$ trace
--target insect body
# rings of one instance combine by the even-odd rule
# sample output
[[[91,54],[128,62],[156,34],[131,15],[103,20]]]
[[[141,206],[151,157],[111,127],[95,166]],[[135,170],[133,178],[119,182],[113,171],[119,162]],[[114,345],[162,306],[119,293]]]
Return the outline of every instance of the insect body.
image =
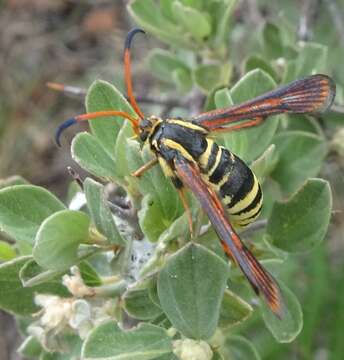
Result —
[[[179,119],[163,119],[154,116],[145,117],[136,102],[132,89],[130,66],[130,46],[133,36],[142,30],[134,29],[127,36],[124,56],[125,76],[129,100],[138,117],[134,117],[122,111],[104,111],[76,116],[62,123],[56,133],[56,142],[60,145],[60,136],[63,130],[79,121],[93,119],[104,116],[120,116],[130,121],[136,134],[150,146],[155,158],[136,171],[133,175],[138,177],[159,162],[165,175],[170,178],[178,191],[189,218],[190,227],[192,228],[192,218],[184,194],[185,189],[189,189],[199,201],[218,235],[225,252],[240,268],[255,291],[263,296],[271,310],[279,317],[283,317],[283,301],[279,287],[273,277],[261,265],[240,239],[234,228],[245,226],[255,220],[259,214],[262,204],[262,192],[256,177],[244,162],[227,149],[218,145],[209,135],[217,132],[234,131],[259,125],[269,116],[282,113],[312,113],[323,112],[331,106],[335,95],[335,85],[328,76],[319,74],[300,79],[239,105],[207,112],[187,120]]]
[[[149,144],[152,150],[157,156],[166,176],[169,176],[177,188],[182,188],[182,183],[173,169],[173,161],[177,156],[181,156],[198,166],[203,180],[209,186],[218,193],[227,209],[231,222],[235,226],[246,226],[257,218],[260,212],[262,205],[262,192],[256,177],[250,169],[242,160],[225,148],[216,144],[216,142],[208,137],[209,132],[206,128],[196,124],[178,119],[168,119],[164,120],[154,117],[150,117],[147,121],[154,125],[154,130],[150,132],[146,140]]]

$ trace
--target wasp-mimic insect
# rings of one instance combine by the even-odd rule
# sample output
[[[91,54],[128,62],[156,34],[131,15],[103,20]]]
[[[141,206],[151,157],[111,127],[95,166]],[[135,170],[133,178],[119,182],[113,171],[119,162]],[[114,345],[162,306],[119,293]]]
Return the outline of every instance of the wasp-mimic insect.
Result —
[[[163,119],[155,116],[145,117],[135,99],[132,88],[130,47],[134,35],[144,30],[135,29],[130,31],[126,39],[124,52],[125,80],[129,100],[138,117],[134,117],[123,111],[103,111],[75,116],[60,125],[56,133],[56,142],[60,146],[60,136],[63,130],[80,121],[93,119],[105,116],[120,116],[130,121],[135,132],[141,140],[149,146],[155,156],[152,160],[136,171],[133,175],[138,177],[154,165],[159,163],[165,175],[170,178],[180,195],[189,219],[190,228],[192,231],[192,219],[185,195],[185,188],[189,189],[199,201],[218,235],[226,253],[241,269],[256,293],[262,294],[271,310],[279,317],[283,317],[283,301],[279,287],[273,277],[266,271],[240,239],[234,228],[248,225],[258,217],[262,206],[262,191],[256,177],[250,169],[242,160],[225,148],[216,144],[209,135],[213,133],[234,131],[259,125],[270,115],[285,113],[318,113],[327,110],[332,104],[335,94],[335,84],[328,76],[319,74],[306,77],[238,105],[206,112],[187,120],[178,118]]]

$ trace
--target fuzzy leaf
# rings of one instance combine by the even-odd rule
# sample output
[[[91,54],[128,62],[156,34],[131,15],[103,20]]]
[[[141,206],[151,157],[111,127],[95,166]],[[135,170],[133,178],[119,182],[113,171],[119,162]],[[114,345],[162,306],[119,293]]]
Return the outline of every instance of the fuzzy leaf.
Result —
[[[128,112],[132,116],[137,116],[129,104],[123,96],[114,85],[102,80],[96,80],[90,87],[86,97],[86,106],[87,112],[93,112],[111,110],[115,110]],[[98,141],[110,156],[114,157],[115,146],[118,134],[125,120],[120,117],[106,117],[102,118],[98,118],[95,120],[89,121],[92,132]]]
[[[234,325],[240,323],[248,318],[252,314],[253,310],[251,306],[246,302],[238,296],[227,289],[224,294],[221,307],[219,325],[222,328],[226,328]]]
[[[197,339],[207,339],[211,337],[215,331],[219,317],[221,302],[229,273],[227,264],[216,255],[212,253],[202,246],[194,244],[189,244],[170,257],[163,269],[160,271],[158,279],[158,293],[161,305],[166,315],[176,329],[177,328],[186,337]]]
[[[138,327],[128,331],[123,331],[116,325],[114,321],[108,321],[94,328],[90,333],[84,343],[81,356],[84,359],[131,360],[146,360],[155,359],[164,354],[172,352],[172,347],[171,340],[164,329],[153,325],[141,323]]]
[[[177,18],[182,25],[196,40],[200,41],[210,34],[211,30],[211,25],[208,20],[208,19],[204,14],[197,10],[193,8],[188,6],[184,6],[180,1],[175,0],[173,3],[173,9],[175,17]]]
[[[317,135],[299,131],[286,131],[276,135],[274,140],[279,160],[271,176],[279,183],[284,194],[289,194],[296,190],[307,178],[316,176],[321,168],[323,160],[327,153],[327,145],[323,138]]]
[[[99,177],[116,181],[119,177],[115,170],[116,168],[116,164],[114,160],[106,151],[96,137],[88,133],[84,132],[85,133],[80,133],[73,139],[72,144],[72,157],[80,166],[94,175]]]
[[[24,288],[19,275],[22,267],[29,261],[31,261],[32,257],[27,256],[23,257],[20,257],[4,263],[0,265],[0,308],[13,314],[24,316],[37,312],[38,308],[34,302],[34,297],[36,293],[54,294],[62,296],[67,294],[66,289],[60,284],[49,282],[41,285],[28,288]]]
[[[154,303],[151,300],[147,289],[142,289],[138,290],[133,290],[126,293],[123,299],[124,301],[124,307],[127,313],[132,317],[136,319],[144,320],[148,320],[153,319],[160,315],[162,312],[161,308]]]
[[[303,316],[301,307],[299,302],[296,297],[289,288],[285,285],[279,280],[280,287],[284,301],[285,309],[282,321],[275,316],[267,306],[264,302],[262,305],[262,315],[266,326],[270,331],[276,340],[280,343],[290,343],[295,339],[302,329],[303,323]]]
[[[84,183],[84,189],[90,214],[96,226],[97,230],[105,236],[106,236],[109,242],[114,244],[123,245],[126,243],[123,239],[118,230],[116,226],[108,203],[105,198],[103,185],[95,181],[90,178],[87,178]]]
[[[185,63],[181,60],[175,55],[171,52],[166,50],[160,49],[155,49],[150,52],[148,60],[152,73],[159,78],[164,81],[171,81],[172,83],[173,79],[172,75],[175,70],[179,69],[183,69],[188,72],[189,70]]]
[[[307,251],[311,249],[322,241],[327,231],[331,215],[332,201],[330,186],[328,182],[320,179],[309,179],[300,190],[285,202],[276,202],[273,207],[267,226],[267,233],[270,237],[273,245],[285,251],[297,253]]]
[[[40,266],[46,269],[59,270],[64,270],[75,264],[78,260],[78,256],[77,251],[80,244],[88,240],[90,220],[86,214],[79,211],[63,210],[47,218],[42,224],[37,233],[33,254],[34,258]]]
[[[40,187],[31,185],[15,185],[0,190],[0,229],[18,241],[22,241],[33,244],[36,233],[43,220],[52,214],[65,208],[63,204],[52,194],[46,190]]]

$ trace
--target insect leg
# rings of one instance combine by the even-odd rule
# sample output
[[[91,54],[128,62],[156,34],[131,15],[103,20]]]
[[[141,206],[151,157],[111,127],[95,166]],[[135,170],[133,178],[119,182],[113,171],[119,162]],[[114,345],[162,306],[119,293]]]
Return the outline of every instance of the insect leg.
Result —
[[[145,172],[151,168],[158,163],[158,159],[156,158],[154,158],[142,166],[134,172],[131,175],[135,177],[139,177],[143,175],[144,173]]]
[[[185,188],[181,187],[183,188],[177,188],[177,190],[184,208],[188,219],[189,226],[191,237],[193,237],[193,224],[191,211],[188,203],[185,191]]]

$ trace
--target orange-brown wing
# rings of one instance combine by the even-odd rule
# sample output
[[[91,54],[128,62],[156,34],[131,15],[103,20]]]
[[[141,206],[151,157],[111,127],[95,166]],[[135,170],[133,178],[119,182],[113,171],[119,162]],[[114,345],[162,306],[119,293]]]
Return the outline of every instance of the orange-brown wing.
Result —
[[[257,118],[263,119],[268,116],[283,113],[317,113],[326,111],[331,105],[334,99],[336,91],[335,84],[331,78],[325,75],[317,74],[297,80],[289,84],[276,89],[244,103],[227,108],[219,109],[203,113],[191,119],[192,122],[205,127],[211,131],[215,131],[230,123]]]
[[[216,193],[211,189],[207,185],[202,179],[198,168],[179,155],[174,161],[175,169],[178,176],[185,186],[189,188],[200,202],[204,210],[207,214],[219,237],[227,255],[234,259],[245,275],[256,293],[261,293],[267,302],[270,308],[277,317],[282,318],[284,313],[282,296],[278,285],[272,276],[267,272],[243,243],[230,224],[227,217],[225,210]]]

